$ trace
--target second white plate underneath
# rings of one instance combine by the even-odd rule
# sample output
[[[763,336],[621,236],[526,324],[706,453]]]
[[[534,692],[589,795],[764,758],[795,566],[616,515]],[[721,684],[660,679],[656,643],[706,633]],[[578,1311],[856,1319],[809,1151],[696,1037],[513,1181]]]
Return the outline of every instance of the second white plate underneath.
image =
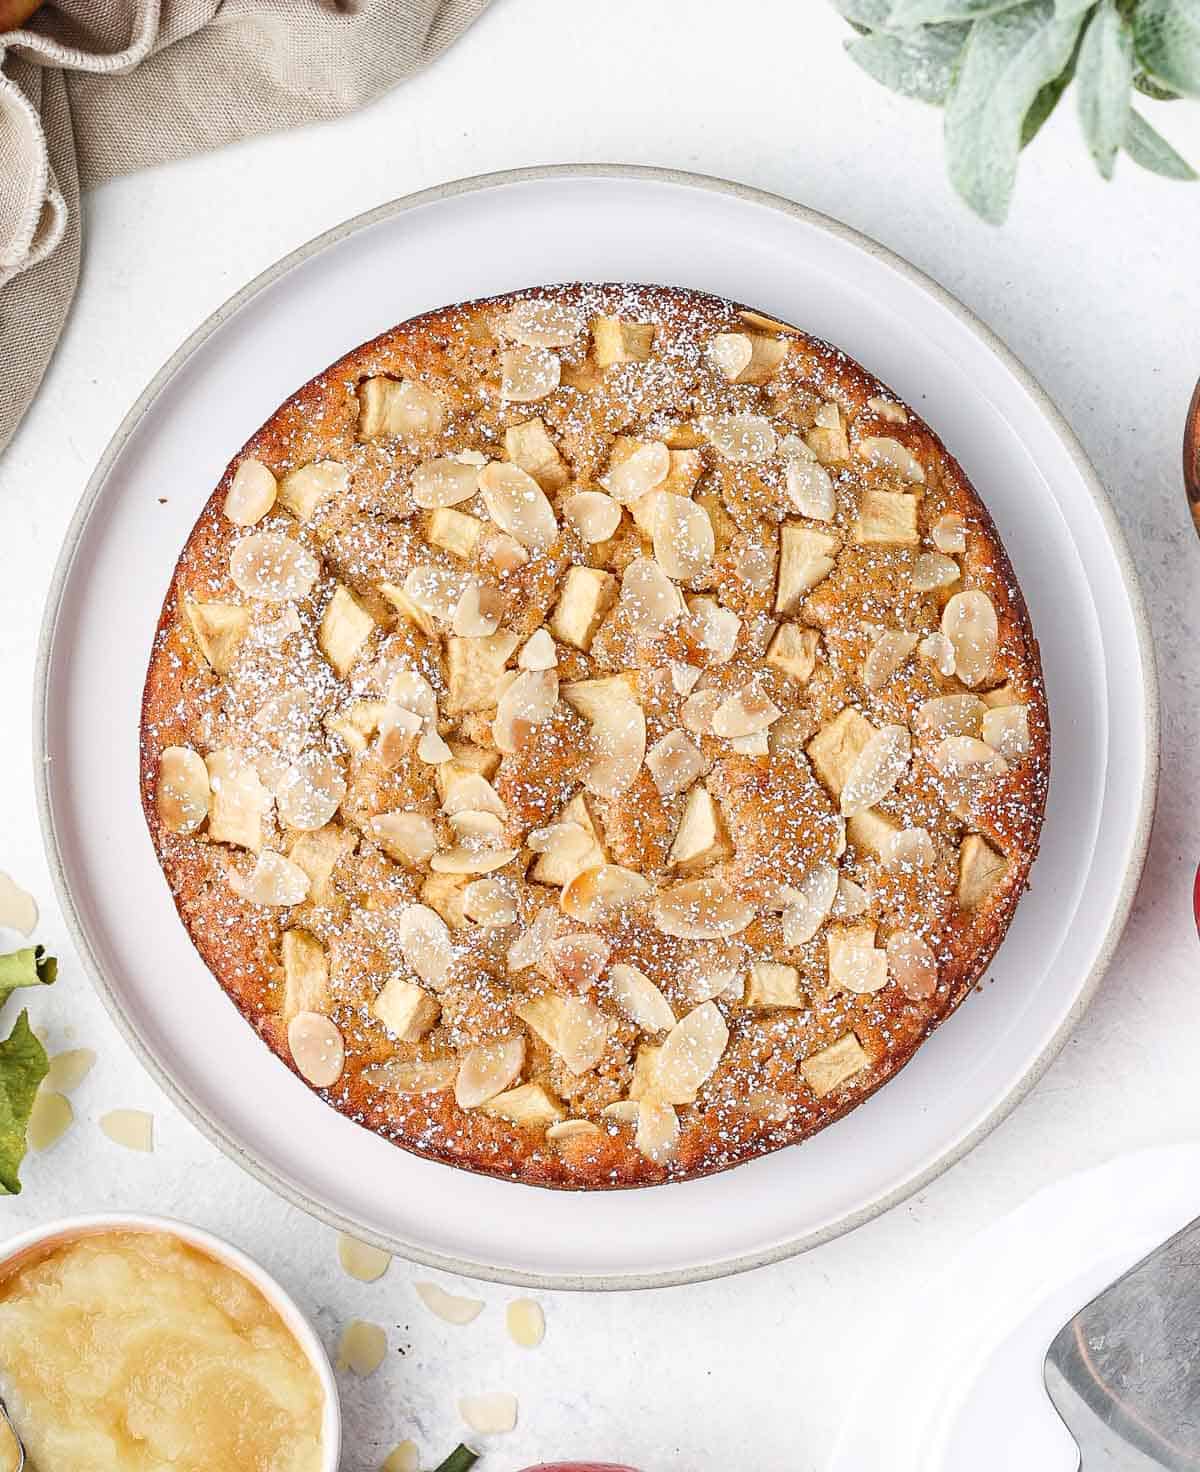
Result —
[[[1145,848],[1156,766],[1154,679],[1137,589],[1110,510],[1067,428],[1027,375],[962,307],[901,261],[822,216],[736,186],[653,170],[543,170],[467,182],[398,202],[333,232],[275,267],[213,318],[163,371],[121,429],[93,479],[63,554],[48,608],[39,692],[37,772],[46,836],[65,909],[96,982],[141,1057],[199,1127],[274,1188],[334,1223],[413,1258],[476,1275],[559,1286],[618,1287],[692,1280],[772,1261],[858,1224],[941,1171],[1001,1118],[1055,1053],[1090,995],[1123,923]],[[350,347],[426,308],[532,284],[575,279],[681,283],[752,303],[840,344],[920,410],[959,458],[994,514],[1029,602],[1044,658],[1056,753],[1041,859],[989,983],[927,1044],[901,1076],[849,1118],[808,1143],[714,1178],[656,1190],[584,1196],[546,1193],[457,1172],[407,1155],[331,1111],[267,1051],[220,992],[180,927],[141,820],[136,776],[139,699],[153,627],[179,548],[229,457],[288,394]]]

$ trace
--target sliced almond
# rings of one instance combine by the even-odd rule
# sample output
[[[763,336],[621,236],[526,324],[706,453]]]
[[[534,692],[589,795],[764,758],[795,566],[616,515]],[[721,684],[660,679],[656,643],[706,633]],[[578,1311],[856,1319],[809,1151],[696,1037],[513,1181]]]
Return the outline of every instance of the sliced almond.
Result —
[[[520,669],[527,670],[545,670],[554,669],[557,664],[557,652],[553,638],[547,629],[539,628],[527,641],[519,653],[517,662]]]
[[[604,479],[610,497],[622,505],[629,505],[665,481],[671,470],[671,460],[669,448],[661,442],[653,441],[639,444],[624,458],[610,467]]]
[[[233,892],[248,903],[272,907],[287,907],[301,904],[309,893],[310,881],[304,870],[281,855],[268,849],[259,852],[254,868],[246,878],[235,871],[229,873],[229,885]]]
[[[962,515],[952,511],[941,516],[931,529],[931,540],[938,551],[948,555],[961,554],[966,551],[965,523]]]
[[[561,913],[588,924],[602,921],[614,912],[635,901],[651,889],[649,881],[636,872],[618,865],[606,864],[581,872],[563,888],[560,900]]]
[[[640,1101],[636,1121],[634,1147],[645,1157],[658,1164],[665,1164],[673,1158],[677,1150],[680,1129],[677,1113],[672,1105],[656,1097],[649,1096]]]
[[[742,627],[742,619],[711,597],[694,597],[689,602],[687,625],[689,631],[698,641],[707,654],[709,664],[716,665],[727,663],[733,656]]]
[[[987,708],[982,718],[982,739],[1010,762],[1020,761],[1030,751],[1031,743],[1028,722],[1028,708],[1024,703]]]
[[[712,730],[714,735],[725,738],[734,738],[748,736],[764,731],[784,714],[769,697],[751,684],[721,702],[712,715]]]
[[[801,516],[827,522],[833,518],[836,507],[836,499],[831,476],[825,468],[813,459],[790,457],[786,465],[786,488],[794,508]]]
[[[986,707],[978,697],[971,694],[956,694],[931,699],[924,702],[917,708],[914,718],[914,728],[921,736],[946,736],[951,735],[980,736]]]
[[[930,997],[936,992],[938,976],[936,960],[927,942],[913,931],[895,931],[889,938],[886,947],[887,960],[892,977],[902,994],[911,1000],[920,1000]]]
[[[584,993],[594,988],[603,973],[612,952],[611,943],[600,936],[587,932],[569,932],[548,941],[544,956],[539,963],[541,968],[559,988]]]
[[[466,585],[455,607],[452,617],[451,626],[455,635],[470,638],[488,637],[496,632],[504,611],[503,599],[496,588],[487,584],[482,584],[472,579]]]
[[[110,1140],[124,1148],[142,1153],[152,1153],[154,1148],[154,1116],[148,1112],[135,1109],[115,1109],[101,1116],[98,1122],[101,1130]]]
[[[853,926],[833,926],[827,935],[829,985],[858,994],[871,994],[883,988],[888,982],[887,952],[875,946],[875,926],[870,923]]]
[[[850,770],[840,794],[840,812],[848,817],[874,806],[894,788],[907,769],[911,756],[911,740],[907,728],[897,725],[885,725],[872,733]]]
[[[822,863],[809,870],[801,880],[789,893],[788,902],[782,914],[784,944],[790,947],[804,944],[813,938],[829,915],[838,891],[839,877],[837,867],[831,863]]]
[[[690,1101],[715,1070],[728,1044],[729,1032],[723,1016],[714,1002],[708,1001],[692,1010],[672,1028],[658,1053],[654,1081],[655,1093],[668,1103],[685,1103]]]
[[[968,686],[979,685],[988,679],[994,667],[998,649],[998,622],[995,608],[987,594],[979,590],[970,590],[953,595],[942,612],[941,631],[955,648],[957,676]]]
[[[650,1032],[664,1031],[674,1027],[676,1019],[674,1012],[661,991],[642,970],[631,965],[620,963],[611,967],[608,974],[608,990],[618,1008],[639,1027]]]
[[[506,1308],[506,1327],[513,1342],[523,1348],[534,1348],[541,1344],[545,1335],[545,1317],[541,1307],[535,1300],[524,1298],[512,1301]],[[571,1121],[570,1123],[582,1124],[586,1121]],[[589,1130],[595,1132],[595,1127],[588,1125]]]
[[[454,1086],[458,1065],[456,1058],[446,1058],[404,1060],[392,1059],[364,1070],[362,1077],[369,1086],[391,1092],[401,1096],[416,1096],[445,1091]]]
[[[391,1262],[391,1254],[344,1233],[339,1233],[337,1243],[339,1260],[346,1274],[357,1281],[367,1283],[376,1281],[383,1276]]]
[[[356,1320],[346,1325],[340,1340],[336,1364],[337,1369],[349,1370],[360,1378],[368,1377],[376,1371],[384,1360],[387,1350],[387,1339],[385,1331],[378,1325]]]
[[[496,528],[484,532],[479,542],[480,554],[483,561],[489,563],[502,576],[506,576],[516,571],[528,562],[529,554],[519,541],[507,533]]]
[[[234,583],[245,596],[265,601],[282,602],[304,598],[309,594],[319,575],[320,568],[317,558],[296,540],[278,533],[258,532],[241,537],[230,555],[230,575]]]
[[[955,650],[953,644],[939,631],[928,635],[919,643],[919,652],[922,658],[932,663],[944,677],[949,678],[955,674]]]
[[[330,1088],[340,1077],[344,1067],[345,1051],[341,1033],[329,1018],[320,1013],[303,1011],[296,1014],[288,1025],[289,1049],[300,1073],[313,1087]]]
[[[423,631],[432,634],[436,633],[438,623],[449,625],[468,578],[460,570],[441,567],[431,564],[418,564],[407,573],[402,589],[406,598],[431,620],[437,621],[423,625]],[[388,597],[387,589],[390,585],[383,585],[381,589]]]
[[[653,544],[655,559],[670,577],[686,582],[696,582],[704,579],[710,570],[715,550],[715,538],[712,524],[705,508],[690,499],[667,492],[659,492],[653,522]]]
[[[562,923],[561,916],[554,908],[547,906],[539,911],[532,921],[509,946],[506,955],[506,963],[510,973],[516,973],[534,965],[540,958],[546,944],[557,934]]]
[[[208,816],[210,800],[209,772],[203,759],[191,748],[172,746],[164,749],[159,760],[158,778],[155,795],[157,812],[162,824],[172,832],[185,835],[194,832]]]
[[[505,867],[518,855],[519,850],[514,848],[482,848],[475,845],[459,845],[434,854],[429,866],[437,874],[486,875]]]
[[[378,815],[369,821],[369,830],[386,853],[401,863],[414,868],[420,867],[427,863],[439,846],[435,825],[428,816],[413,812],[391,812]]]
[[[662,891],[656,899],[653,910],[655,924],[666,934],[692,940],[725,939],[743,931],[755,916],[751,906],[739,900],[720,879],[703,878],[684,882]]]
[[[90,1073],[96,1062],[96,1052],[87,1048],[77,1048],[58,1053],[50,1057],[48,1070],[44,1082],[46,1088],[66,1094],[72,1093]]]
[[[421,462],[414,469],[410,485],[413,501],[419,507],[426,509],[454,506],[474,496],[478,488],[478,472],[475,467],[455,459],[442,457]]]
[[[452,756],[452,750],[433,724],[429,724],[423,732],[417,745],[417,754],[420,760],[428,765],[439,766],[450,760]]]
[[[491,730],[497,749],[506,753],[516,752],[526,745],[534,729],[552,718],[558,703],[559,690],[556,672],[551,670],[522,670],[500,696]]]
[[[867,399],[867,407],[878,417],[890,423],[905,424],[909,423],[909,415],[903,406],[895,401],[875,396]]]
[[[918,555],[913,566],[911,577],[912,587],[919,592],[928,592],[952,585],[961,578],[961,569],[955,559],[938,552],[925,552]]]
[[[695,734],[712,734],[716,712],[723,702],[723,698],[717,690],[706,689],[689,695],[681,706],[680,717],[685,729]]]
[[[437,992],[445,985],[454,960],[454,952],[449,930],[444,920],[429,906],[413,903],[402,912],[399,923],[399,940],[405,960],[419,978]]]
[[[699,777],[704,768],[704,759],[700,751],[684,733],[676,730],[668,733],[646,755],[646,765],[661,794],[667,798],[685,790]]]
[[[321,749],[313,748],[301,755],[287,770],[276,788],[276,803],[280,817],[289,827],[302,831],[314,831],[323,827],[334,817],[348,789],[339,763]]]
[[[635,629],[641,632],[652,633],[669,625],[685,613],[685,606],[680,592],[656,560],[640,557],[632,560],[623,573],[621,582],[620,603]]]
[[[462,1055],[455,1083],[455,1100],[462,1109],[470,1109],[478,1107],[510,1087],[519,1076],[524,1063],[525,1051],[525,1039],[517,1034],[499,1041],[477,1045]]]
[[[561,362],[556,354],[544,348],[522,344],[503,350],[500,355],[501,376],[500,393],[503,400],[517,403],[534,402],[545,398],[559,386],[561,375]]]
[[[612,537],[620,524],[622,513],[621,505],[609,495],[601,491],[587,490],[575,493],[562,503],[563,516],[585,542],[593,544],[605,541]]]
[[[749,413],[736,413],[712,417],[701,422],[701,426],[713,447],[723,458],[737,464],[750,464],[762,462],[774,454],[778,438],[770,421],[762,416]]]
[[[415,1290],[422,1303],[437,1317],[450,1324],[457,1326],[464,1326],[474,1321],[486,1306],[482,1300],[451,1294],[433,1282],[419,1281],[414,1284]]]
[[[839,875],[837,891],[831,911],[831,916],[840,919],[853,919],[861,916],[869,910],[870,901],[867,891],[859,884],[845,875]]]
[[[863,677],[867,690],[877,691],[883,688],[902,667],[917,646],[918,636],[909,632],[892,630],[884,632],[874,641],[864,663]]]
[[[525,999],[512,1009],[562,1060],[571,1073],[581,1075],[595,1068],[604,1055],[612,1024],[598,1008],[580,998],[550,993]]]
[[[594,1139],[602,1138],[603,1132],[600,1127],[586,1120],[578,1119],[564,1119],[549,1125],[546,1130],[546,1139],[557,1144],[572,1139],[580,1139],[590,1137]]]
[[[421,1460],[418,1445],[410,1439],[406,1439],[393,1448],[381,1465],[380,1472],[420,1472]]]
[[[553,508],[538,483],[517,465],[504,462],[492,462],[479,472],[479,485],[489,517],[505,532],[511,535],[526,549],[542,551],[549,547],[558,535],[558,527]]]
[[[923,484],[926,478],[924,469],[917,457],[904,445],[891,437],[866,437],[859,441],[855,447],[858,454],[872,463],[886,466],[894,470],[904,479],[912,483]]]
[[[568,346],[576,340],[587,325],[581,315],[568,305],[551,300],[534,298],[515,302],[498,321],[498,330],[502,336],[514,342],[530,347],[551,348]]]
[[[252,458],[242,461],[235,472],[225,499],[223,509],[225,517],[237,526],[253,526],[270,512],[276,501],[278,486],[276,478],[269,468],[260,461]]]
[[[481,772],[465,769],[449,774],[441,785],[443,812],[449,815],[465,811],[481,811],[493,813],[500,819],[506,819],[508,815],[507,807],[493,786]]]
[[[42,1085],[36,1093],[28,1120],[26,1135],[30,1148],[39,1153],[49,1150],[61,1139],[74,1120],[74,1112],[70,1102],[65,1096]]]
[[[937,743],[930,755],[931,762],[938,771],[951,776],[967,772],[972,775],[1003,776],[1008,770],[1008,763],[1000,753],[986,742],[970,736],[947,736]]]
[[[701,671],[693,666],[674,660],[670,665],[672,686],[677,695],[686,695],[692,691],[700,676]]]
[[[503,880],[492,878],[474,880],[464,887],[462,901],[464,915],[475,924],[488,927],[511,925],[518,919],[518,910],[515,896],[510,885]]]
[[[518,1404],[515,1396],[507,1393],[491,1392],[460,1397],[459,1410],[463,1420],[472,1430],[481,1435],[501,1434],[513,1430],[517,1424]]]

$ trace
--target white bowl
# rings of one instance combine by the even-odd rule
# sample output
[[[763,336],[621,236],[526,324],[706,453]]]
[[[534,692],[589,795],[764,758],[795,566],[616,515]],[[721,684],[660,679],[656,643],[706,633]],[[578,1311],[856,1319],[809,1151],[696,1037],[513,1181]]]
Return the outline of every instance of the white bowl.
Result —
[[[44,1248],[111,1231],[143,1231],[169,1234],[237,1272],[260,1290],[302,1349],[319,1380],[323,1395],[321,1472],[338,1472],[341,1443],[341,1418],[337,1387],[329,1360],[320,1339],[294,1301],[266,1271],[239,1249],[203,1230],[177,1220],[133,1213],[101,1213],[61,1218],[15,1236],[0,1244],[0,1280],[24,1257]]]

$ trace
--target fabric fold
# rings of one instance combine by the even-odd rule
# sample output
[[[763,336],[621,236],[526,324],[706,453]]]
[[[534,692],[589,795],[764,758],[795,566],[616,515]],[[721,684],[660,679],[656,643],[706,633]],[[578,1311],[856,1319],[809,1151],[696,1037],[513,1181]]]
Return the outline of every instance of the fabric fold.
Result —
[[[490,0],[360,0],[357,4],[312,0],[50,0],[23,29],[0,36],[0,451],[7,444],[38,387],[66,318],[81,264],[79,192],[117,176],[262,132],[340,117],[381,95],[425,66],[456,40],[486,7]]]

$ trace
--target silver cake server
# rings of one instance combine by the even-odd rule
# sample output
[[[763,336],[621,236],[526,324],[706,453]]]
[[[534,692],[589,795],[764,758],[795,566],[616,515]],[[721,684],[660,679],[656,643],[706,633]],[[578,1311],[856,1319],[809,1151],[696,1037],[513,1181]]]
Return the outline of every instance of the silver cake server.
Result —
[[[1171,1238],[1090,1302],[1057,1333],[1044,1359],[1044,1379],[1049,1396],[1080,1448],[1080,1472],[1148,1472],[1161,1468],[1181,1472],[1200,1472],[1200,1218]]]

